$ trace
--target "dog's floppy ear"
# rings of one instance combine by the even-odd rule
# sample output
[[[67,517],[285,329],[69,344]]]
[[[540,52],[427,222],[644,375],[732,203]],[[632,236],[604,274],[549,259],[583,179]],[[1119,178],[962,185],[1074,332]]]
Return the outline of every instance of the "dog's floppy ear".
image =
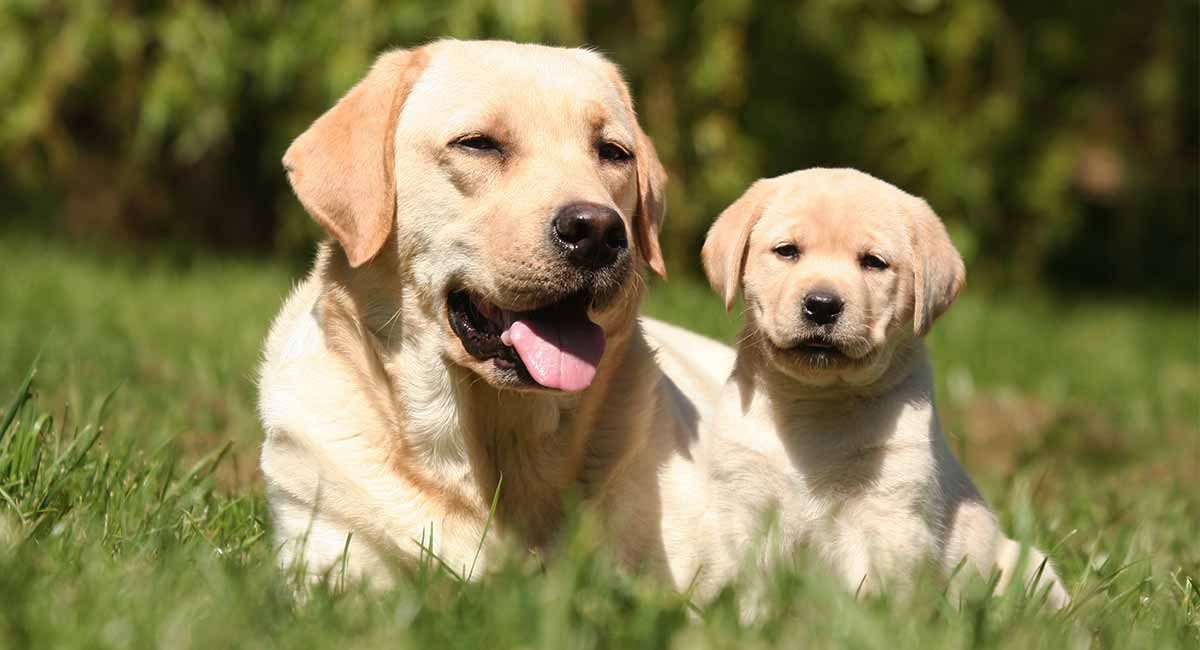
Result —
[[[746,258],[750,233],[775,192],[776,186],[772,179],[759,179],[746,192],[720,214],[709,230],[701,254],[702,263],[710,283],[714,290],[723,297],[727,310],[732,310],[740,288]]]
[[[666,209],[665,190],[667,175],[653,144],[638,122],[631,95],[627,85],[616,66],[603,59],[605,73],[617,89],[635,131],[635,156],[638,191],[638,203],[637,212],[634,216],[634,228],[638,248],[652,270],[663,278],[667,274],[659,240],[659,236]]]
[[[965,264],[954,246],[943,224],[925,200],[915,197],[909,197],[906,209],[910,217],[913,255],[914,333],[919,337],[928,332],[934,320],[947,310],[965,283]]]
[[[322,227],[339,241],[351,265],[357,267],[374,257],[390,234],[395,216],[394,132],[404,101],[424,66],[427,56],[423,50],[396,50],[381,55],[365,77],[293,142],[283,156],[283,164],[293,189],[304,207]]]

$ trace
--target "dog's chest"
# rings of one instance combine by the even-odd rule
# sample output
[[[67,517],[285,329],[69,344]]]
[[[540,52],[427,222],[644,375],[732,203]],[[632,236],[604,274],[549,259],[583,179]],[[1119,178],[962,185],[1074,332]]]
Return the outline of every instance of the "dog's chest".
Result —
[[[743,476],[734,492],[756,507],[751,508],[759,521],[773,513],[785,537],[800,545],[821,547],[846,546],[849,539],[895,530],[897,535],[926,527],[930,485],[934,473],[934,462],[928,442],[893,431],[898,420],[891,414],[886,418],[866,411],[842,418],[795,419],[787,432],[742,438],[745,452],[736,462],[742,467],[727,474]]]

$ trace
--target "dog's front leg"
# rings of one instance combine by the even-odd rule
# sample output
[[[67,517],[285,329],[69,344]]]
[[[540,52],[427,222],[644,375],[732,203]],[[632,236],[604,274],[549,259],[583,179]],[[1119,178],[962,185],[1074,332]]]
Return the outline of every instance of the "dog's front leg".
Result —
[[[999,570],[1000,578],[996,586],[996,594],[1005,591],[1014,575],[1021,574],[1023,585],[1036,593],[1047,592],[1046,605],[1055,611],[1068,606],[1071,599],[1047,556],[1037,548],[1022,545],[1006,536],[999,528],[995,515],[981,499],[977,496],[952,502],[948,520],[949,525],[942,561],[942,568],[949,573],[955,571],[966,557],[966,568],[973,568],[985,577]],[[960,570],[955,582],[967,579]]]

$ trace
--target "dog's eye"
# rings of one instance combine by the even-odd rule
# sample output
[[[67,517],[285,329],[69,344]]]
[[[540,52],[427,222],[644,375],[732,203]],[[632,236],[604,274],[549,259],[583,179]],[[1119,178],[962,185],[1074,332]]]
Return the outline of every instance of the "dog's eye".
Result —
[[[602,142],[597,145],[597,153],[600,159],[607,162],[623,162],[632,159],[632,154],[623,147],[613,142]]]
[[[497,141],[490,137],[480,134],[466,135],[452,142],[453,145],[467,149],[480,152],[501,152],[501,148]]]
[[[788,260],[794,260],[798,258],[800,254],[799,248],[793,244],[780,244],[773,249],[773,252],[780,258]]]
[[[859,262],[863,268],[874,270],[884,270],[889,268],[889,264],[881,258],[870,253],[861,255]]]

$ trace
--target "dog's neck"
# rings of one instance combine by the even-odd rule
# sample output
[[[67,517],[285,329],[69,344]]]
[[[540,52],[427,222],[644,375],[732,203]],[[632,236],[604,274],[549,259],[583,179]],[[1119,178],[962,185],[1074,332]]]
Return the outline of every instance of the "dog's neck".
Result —
[[[604,473],[628,454],[625,444],[617,451],[590,449],[587,432],[594,430],[601,408],[612,392],[627,383],[629,350],[642,342],[633,323],[637,312],[630,310],[628,326],[607,340],[607,349],[592,385],[580,394],[564,395],[498,389],[444,356],[442,333],[437,327],[414,327],[412,305],[420,305],[421,296],[394,293],[398,265],[386,256],[352,271],[339,251],[326,248],[316,266],[323,277],[322,324],[332,348],[365,378],[359,383],[384,388],[367,398],[392,426],[388,441],[388,467],[432,497],[443,501],[449,511],[480,519],[488,517],[493,497],[499,493],[493,525],[518,533],[530,546],[539,547],[549,543],[562,517],[563,500],[575,490],[587,491],[590,482],[602,482]],[[440,315],[420,314],[426,324]]]
[[[730,381],[742,413],[753,421],[771,422],[778,433],[788,440],[789,445],[833,452],[839,449],[850,455],[886,443],[886,438],[896,427],[883,424],[899,417],[922,417],[934,425],[932,373],[924,345],[918,338],[908,341],[893,353],[890,366],[877,380],[865,385],[838,383],[815,385],[804,382],[774,366],[752,337],[744,337]]]

